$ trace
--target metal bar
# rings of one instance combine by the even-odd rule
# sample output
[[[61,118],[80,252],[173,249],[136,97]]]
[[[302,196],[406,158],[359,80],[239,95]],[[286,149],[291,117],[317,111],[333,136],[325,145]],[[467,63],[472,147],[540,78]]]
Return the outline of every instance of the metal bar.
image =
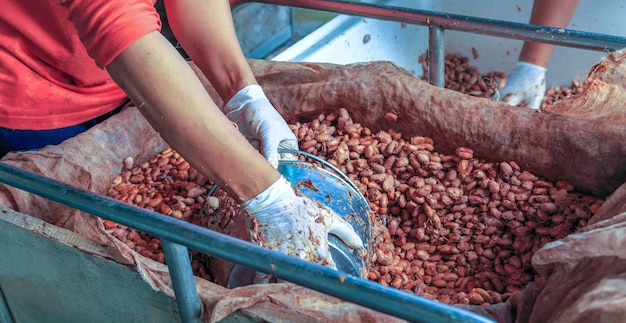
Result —
[[[229,0],[233,9],[243,4],[255,2],[325,11],[343,14],[402,22],[420,25],[428,25],[437,26],[445,29],[454,30],[521,40],[528,40],[568,47],[599,51],[610,51],[626,48],[626,38],[610,35],[580,31],[504,21],[430,11],[384,5],[331,0]]]
[[[269,273],[287,281],[394,316],[414,322],[494,322],[477,314],[414,295],[386,286],[342,273],[332,269],[261,247],[245,241],[180,220],[77,188],[0,162],[0,182],[109,220],[134,228],[138,230],[210,255],[265,273]]]
[[[429,80],[430,84],[441,87],[445,87],[445,64],[444,29],[440,27],[431,25],[429,28],[429,49],[428,53],[429,67]]]
[[[174,291],[176,296],[176,300],[181,318],[183,323],[192,322],[200,322],[201,316],[201,304],[196,287],[195,280],[191,264],[188,250],[185,246],[171,242],[165,239],[161,239],[161,241],[167,265],[172,281]]]

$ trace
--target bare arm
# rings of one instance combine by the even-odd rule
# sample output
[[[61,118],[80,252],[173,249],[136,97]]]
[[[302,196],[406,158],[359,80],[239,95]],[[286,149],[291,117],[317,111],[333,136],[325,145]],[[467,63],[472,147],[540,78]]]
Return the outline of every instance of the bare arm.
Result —
[[[189,65],[160,33],[155,31],[144,36],[121,53],[107,68],[112,77],[137,105],[142,113],[160,135],[194,167],[203,174],[226,190],[241,202],[248,200],[264,190],[281,176],[264,158],[258,151],[254,149],[214,103]]]
[[[567,27],[579,4],[580,0],[535,0],[533,6],[529,23],[538,25],[561,28]],[[519,61],[522,61],[545,67],[547,66],[554,49],[554,45],[535,42],[525,42],[519,56]]]
[[[238,90],[248,85],[257,83],[238,42],[236,35],[229,3],[227,0],[164,0],[166,12],[173,33],[186,52],[215,88],[226,103]]]

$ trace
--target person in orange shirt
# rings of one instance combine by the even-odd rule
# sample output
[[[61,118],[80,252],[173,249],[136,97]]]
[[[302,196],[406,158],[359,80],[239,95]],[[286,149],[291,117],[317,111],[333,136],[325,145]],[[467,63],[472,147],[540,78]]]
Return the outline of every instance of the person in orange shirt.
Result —
[[[0,144],[6,150],[37,149],[49,144],[56,144],[83,131],[113,113],[130,98],[155,130],[194,167],[233,196],[256,223],[263,241],[254,241],[260,245],[323,265],[334,266],[328,247],[328,234],[332,232],[353,248],[361,248],[363,243],[350,224],[331,210],[295,193],[291,186],[276,168],[280,156],[278,148],[297,149],[297,140],[287,124],[270,103],[255,79],[236,38],[228,0],[165,0],[164,4],[171,29],[184,50],[213,85],[226,104],[222,112],[215,104],[187,62],[160,32],[161,24],[154,0],[9,0],[4,3],[0,15],[0,84]],[[253,147],[253,142],[260,143],[262,153]],[[259,275],[259,282],[267,282],[267,275]],[[236,122],[239,130],[231,125]]]
[[[547,68],[550,58],[554,50],[554,45],[529,41],[525,41],[518,59],[518,62],[506,79],[505,86],[494,95],[494,99],[501,100],[511,105],[518,105],[524,102],[528,108],[535,109],[539,109],[545,95],[546,87],[545,81]],[[529,23],[537,25],[561,28],[567,27],[579,4],[580,0],[536,0],[534,2]]]

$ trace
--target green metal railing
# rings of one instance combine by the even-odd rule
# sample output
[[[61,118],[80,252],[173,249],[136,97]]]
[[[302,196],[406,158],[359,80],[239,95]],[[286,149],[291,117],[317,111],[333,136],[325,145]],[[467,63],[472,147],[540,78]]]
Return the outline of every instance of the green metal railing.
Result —
[[[54,201],[161,238],[180,313],[183,322],[196,322],[200,320],[201,306],[188,254],[188,248],[263,272],[308,288],[385,313],[414,322],[493,322],[485,318],[473,313],[372,282],[294,257],[288,256],[230,236],[180,220],[77,188],[0,162],[0,182],[7,184]]]

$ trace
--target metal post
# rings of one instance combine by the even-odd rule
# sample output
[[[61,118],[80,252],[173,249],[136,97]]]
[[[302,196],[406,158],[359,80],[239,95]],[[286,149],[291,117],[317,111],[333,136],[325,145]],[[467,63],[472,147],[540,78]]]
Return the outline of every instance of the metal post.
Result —
[[[444,29],[438,26],[430,25],[429,28],[429,48],[428,52],[429,68],[429,80],[430,84],[440,87],[445,87],[445,50]]]
[[[184,323],[193,322],[200,322],[201,308],[201,304],[196,287],[195,280],[191,266],[188,250],[185,246],[162,239],[161,241],[176,298],[181,318]]]

